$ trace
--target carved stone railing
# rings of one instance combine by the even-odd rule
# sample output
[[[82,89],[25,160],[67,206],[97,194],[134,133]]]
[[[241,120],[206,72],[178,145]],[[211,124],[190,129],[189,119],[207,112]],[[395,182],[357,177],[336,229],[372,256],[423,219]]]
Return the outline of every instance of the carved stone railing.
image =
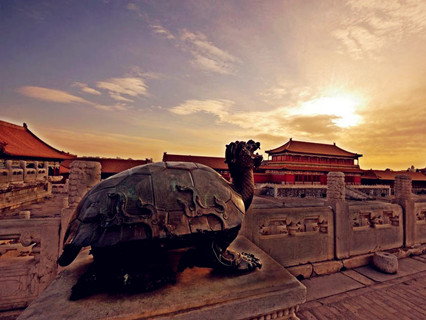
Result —
[[[26,307],[29,303],[39,295],[55,277],[57,272],[57,263],[59,243],[59,238],[60,218],[46,218],[42,219],[20,219],[0,220],[0,240],[4,243],[3,246],[11,246],[13,249],[25,247],[28,252],[19,254],[19,252],[11,257],[11,255],[3,254],[0,258],[0,311]]]
[[[352,258],[357,259],[350,262],[352,267],[356,264],[368,263],[368,257],[377,251],[414,248],[426,243],[426,198],[421,198],[412,194],[411,178],[406,175],[400,175],[396,177],[395,190],[395,199],[392,204],[387,198],[383,201],[373,201],[368,197],[362,201],[347,201],[346,192],[349,188],[345,185],[343,173],[333,172],[328,174],[327,200],[318,206],[308,206],[308,200],[291,203],[287,198],[284,202],[277,197],[277,190],[282,186],[278,185],[264,185],[263,188],[269,192],[259,194],[267,196],[256,200],[246,215],[242,232],[252,241],[285,267],[291,267],[309,264],[316,264],[328,261],[336,264],[335,270],[339,270],[343,262]],[[385,195],[389,196],[389,188]],[[344,265],[349,268],[349,263]],[[378,190],[384,186],[379,186]]]
[[[4,166],[0,167],[0,184],[6,184],[22,182],[41,181],[47,180],[48,174],[48,162],[46,161],[43,162],[35,161],[30,162],[21,160],[22,161],[4,160]]]
[[[261,248],[282,265],[286,267],[307,263],[334,259],[334,234],[333,211],[328,207],[279,208],[279,207],[272,208],[266,205],[254,203],[246,215],[244,223],[243,233],[255,244]]]
[[[51,194],[51,183],[47,181],[39,181],[35,180],[31,181],[18,183],[10,183],[6,185],[0,185],[0,210],[7,208],[11,208],[11,209],[40,200]]]
[[[346,254],[339,253],[339,256],[347,257],[390,249],[398,248],[403,246],[403,236],[404,232],[403,223],[403,212],[401,207],[395,204],[372,202],[370,203],[365,203],[349,205],[348,210],[348,217],[350,221],[348,230],[343,230],[340,240],[347,242],[347,250]]]

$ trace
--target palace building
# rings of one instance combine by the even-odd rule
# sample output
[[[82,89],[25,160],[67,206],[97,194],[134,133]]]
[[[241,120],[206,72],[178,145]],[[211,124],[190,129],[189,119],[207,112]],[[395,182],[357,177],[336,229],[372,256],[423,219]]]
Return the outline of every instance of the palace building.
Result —
[[[66,159],[74,159],[76,156],[56,149],[46,143],[29,130],[28,126],[25,123],[21,126],[0,120],[0,160],[1,158],[0,168],[2,172],[1,182],[24,180],[32,180],[39,176],[56,175],[59,173],[59,166],[62,161]],[[5,178],[7,170],[12,174],[9,179]]]
[[[426,176],[421,170],[417,171],[409,171],[405,170],[399,171],[394,171],[389,169],[385,170],[375,170],[371,169],[369,170],[365,170],[362,179],[362,185],[389,185],[393,189],[395,184],[396,176],[402,174],[407,175],[411,177],[412,181],[413,192],[417,193],[415,192],[422,190],[426,190]]]
[[[327,184],[327,173],[334,171],[343,172],[345,175],[345,180],[347,184],[361,184],[361,176],[363,172],[359,166],[359,159],[362,155],[344,150],[335,144],[327,144],[299,141],[294,140],[290,138],[288,142],[277,148],[266,151],[270,159],[264,162],[256,174],[256,182],[267,182],[287,184],[318,184],[323,185]]]
[[[17,208],[23,205],[38,201],[50,195],[52,190],[50,181],[54,178],[50,176],[58,175],[60,163],[66,159],[72,159],[77,156],[55,149],[46,143],[29,130],[25,123],[21,126],[0,120],[0,214],[12,208]]]

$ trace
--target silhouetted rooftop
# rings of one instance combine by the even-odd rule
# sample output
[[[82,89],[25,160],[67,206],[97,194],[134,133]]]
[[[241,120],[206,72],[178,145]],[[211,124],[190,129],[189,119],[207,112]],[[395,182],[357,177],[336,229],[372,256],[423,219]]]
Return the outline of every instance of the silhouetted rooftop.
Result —
[[[0,154],[7,157],[24,158],[51,159],[68,159],[75,158],[76,156],[56,149],[47,144],[30,131],[25,123],[21,126],[0,120]]]
[[[270,155],[283,153],[287,152],[292,153],[311,154],[345,157],[358,158],[362,156],[361,154],[353,153],[342,149],[335,145],[326,144],[310,142],[298,141],[290,139],[287,143],[277,148],[266,151]]]

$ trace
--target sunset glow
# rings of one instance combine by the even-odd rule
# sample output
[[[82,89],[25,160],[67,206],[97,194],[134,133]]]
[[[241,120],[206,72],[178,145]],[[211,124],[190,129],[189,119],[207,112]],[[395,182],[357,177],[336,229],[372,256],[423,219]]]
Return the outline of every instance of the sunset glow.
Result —
[[[358,108],[361,106],[361,99],[353,95],[347,94],[335,94],[337,95],[317,98],[304,103],[294,111],[295,114],[308,115],[328,115],[334,118],[330,121],[337,126],[343,128],[349,128],[358,125],[363,119],[356,113]]]
[[[7,0],[0,3],[0,119],[22,125],[25,121],[31,130],[56,148],[82,156],[102,156],[161,160],[163,152],[199,155],[222,156],[225,144],[232,140],[254,139],[261,142],[263,151],[284,144],[291,137],[297,140],[337,144],[343,148],[363,155],[360,164],[362,168],[393,169],[422,168],[426,167],[426,132],[423,127],[426,116],[426,39],[426,0],[363,1],[353,0],[251,1],[156,1],[134,0],[112,1],[27,1]]]

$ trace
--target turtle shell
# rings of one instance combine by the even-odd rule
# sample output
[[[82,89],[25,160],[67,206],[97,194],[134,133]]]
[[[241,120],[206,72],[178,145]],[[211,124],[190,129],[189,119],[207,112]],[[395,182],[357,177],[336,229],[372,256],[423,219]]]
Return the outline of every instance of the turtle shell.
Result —
[[[197,163],[177,162],[158,162],[132,168],[115,175],[99,183],[88,192],[82,200],[75,211],[66,234],[65,243],[80,247],[89,246],[100,247],[109,246],[122,242],[137,240],[163,238],[172,238],[185,235],[210,231],[221,231],[240,226],[244,216],[244,204],[240,196],[222,176],[209,167]]]

